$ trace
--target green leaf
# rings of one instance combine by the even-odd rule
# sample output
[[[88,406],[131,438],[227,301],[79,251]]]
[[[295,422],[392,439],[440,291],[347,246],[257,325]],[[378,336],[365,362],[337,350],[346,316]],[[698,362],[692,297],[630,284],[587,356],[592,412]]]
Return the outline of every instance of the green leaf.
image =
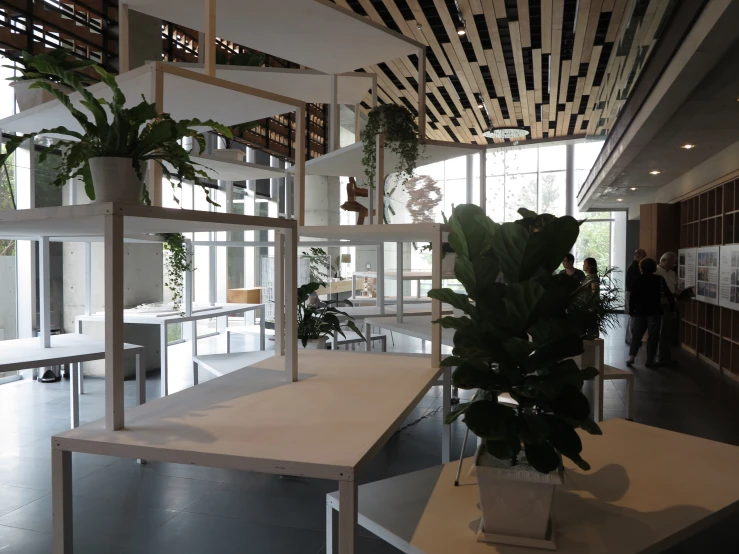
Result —
[[[487,452],[498,459],[505,460],[511,460],[517,457],[521,450],[521,442],[515,435],[502,440],[487,440],[484,442]]]
[[[547,474],[560,468],[560,460],[554,448],[549,443],[537,444],[531,444],[525,443],[524,446],[527,462],[535,469],[541,473]]]
[[[570,358],[582,354],[584,351],[582,339],[574,334],[571,334],[552,341],[547,342],[539,346],[526,361],[526,368],[537,368],[557,362],[566,358]]]
[[[456,409],[451,412],[446,416],[445,420],[445,424],[451,424],[464,414],[468,410],[472,403],[460,403],[456,408]]]
[[[529,235],[524,254],[521,260],[519,279],[528,279],[540,271],[550,274],[560,265],[565,254],[569,252],[576,241],[579,233],[579,223],[570,216],[558,217],[550,223],[544,226],[537,232]]]
[[[590,416],[590,407],[587,399],[577,387],[570,385],[565,385],[558,396],[551,403],[551,407],[555,413],[571,417],[577,420],[582,420]]]
[[[466,410],[464,422],[474,434],[483,439],[496,440],[501,440],[507,437],[511,434],[513,428],[515,415],[514,411],[511,407],[507,407],[490,400],[480,400],[472,403],[470,407]]]
[[[504,223],[498,229],[492,239],[492,246],[498,262],[508,284],[517,283],[522,280],[520,276],[523,259],[529,237],[529,232],[521,226],[514,223]]]
[[[465,361],[456,367],[453,373],[452,378],[453,385],[458,388],[465,390],[481,389],[485,390],[489,390],[497,388],[507,388],[507,382],[489,367],[469,361]]]
[[[599,376],[600,373],[598,369],[593,367],[586,367],[581,370],[580,374],[583,380],[591,380]]]
[[[475,307],[470,303],[467,295],[454,292],[454,291],[448,288],[443,288],[441,289],[433,289],[428,292],[428,297],[444,302],[471,315],[475,316]]]
[[[578,422],[580,428],[592,435],[602,435],[602,431],[598,425],[593,419],[589,418],[584,418]]]
[[[555,416],[546,414],[543,416],[546,420],[550,429],[549,441],[555,449],[563,455],[574,460],[579,457],[582,450],[582,443],[580,438],[575,429],[561,419]]]

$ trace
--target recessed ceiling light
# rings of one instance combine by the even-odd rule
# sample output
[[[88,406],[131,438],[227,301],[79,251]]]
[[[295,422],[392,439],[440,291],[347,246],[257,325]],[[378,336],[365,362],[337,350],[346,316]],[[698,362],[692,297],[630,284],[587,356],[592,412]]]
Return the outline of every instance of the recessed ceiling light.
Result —
[[[630,189],[631,191],[635,191],[638,189],[635,187],[631,187]]]
[[[481,102],[478,104],[478,108],[480,109],[484,109],[485,106],[483,102]]]
[[[686,149],[691,149],[695,147],[695,145],[693,144],[685,144],[681,146],[681,148]]]
[[[463,22],[459,22],[456,27],[457,34],[460,36],[464,36],[466,34],[466,30],[465,25]]]
[[[623,200],[623,198],[618,198],[617,200],[618,202],[622,202]]]
[[[659,175],[661,172],[658,170],[653,170],[649,172],[649,174],[654,175]]]

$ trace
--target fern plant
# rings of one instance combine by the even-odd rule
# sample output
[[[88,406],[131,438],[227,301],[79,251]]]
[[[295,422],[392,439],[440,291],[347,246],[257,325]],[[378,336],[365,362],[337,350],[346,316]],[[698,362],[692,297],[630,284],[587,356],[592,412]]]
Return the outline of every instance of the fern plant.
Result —
[[[91,117],[76,107],[67,94],[43,80],[36,81],[30,88],[41,88],[51,93],[68,109],[83,130],[79,132],[60,126],[11,138],[6,143],[5,153],[0,156],[0,163],[4,163],[24,141],[46,134],[60,135],[68,138],[57,142],[56,147],[61,150],[61,161],[52,184],[63,187],[70,179],[80,178],[84,181],[86,194],[92,200],[96,200],[88,159],[98,157],[129,157],[138,177],[143,183],[143,167],[149,160],[160,164],[164,176],[172,182],[173,188],[181,186],[183,180],[190,181],[202,187],[209,203],[214,204],[204,183],[208,176],[200,164],[195,163],[179,142],[187,136],[198,142],[201,151],[205,151],[205,136],[195,128],[207,127],[231,139],[232,133],[228,128],[212,120],[203,121],[196,119],[175,121],[167,113],[157,114],[156,105],[144,99],[133,107],[126,107],[127,99],[112,75],[97,65],[92,66],[112,92],[112,100],[97,98],[84,86],[82,78],[57,60],[42,56],[37,56],[28,61],[29,66],[42,74],[58,78],[60,82],[77,92],[81,97],[80,104],[90,113]],[[144,185],[141,201],[150,204],[148,191]],[[39,161],[44,161],[47,155],[45,150]]]
[[[400,157],[395,169],[400,183],[404,183],[408,179],[412,177],[420,155],[419,131],[413,115],[407,108],[393,104],[384,104],[375,107],[369,112],[368,121],[362,138],[363,146],[363,155],[362,162],[367,180],[370,187],[374,186],[376,171],[376,136],[380,134],[384,135],[385,147]]]

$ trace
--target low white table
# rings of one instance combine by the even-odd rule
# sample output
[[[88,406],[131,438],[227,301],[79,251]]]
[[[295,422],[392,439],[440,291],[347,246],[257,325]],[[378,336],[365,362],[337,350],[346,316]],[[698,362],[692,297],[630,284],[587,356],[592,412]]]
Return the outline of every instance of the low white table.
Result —
[[[222,306],[197,311],[188,316],[168,312],[160,314],[147,312],[138,312],[134,310],[124,310],[123,315],[124,324],[160,325],[161,375],[161,396],[168,396],[168,380],[167,329],[170,324],[192,322],[192,355],[197,356],[197,336],[196,321],[201,320],[243,314],[250,311],[258,311],[260,315],[260,339],[261,349],[264,349],[264,335],[265,311],[264,304],[223,304]],[[78,332],[82,332],[82,322],[105,322],[105,313],[96,313],[96,314],[76,316],[75,321]],[[198,366],[193,361],[193,376],[194,384],[198,384]]]
[[[102,340],[75,333],[50,336],[50,348],[43,348],[40,337],[0,341],[0,372],[15,371],[57,365],[71,365],[70,372],[71,428],[79,427],[79,395],[83,393],[83,382],[81,368],[81,362],[105,359],[105,344]],[[124,354],[135,355],[136,364],[137,404],[146,403],[145,370],[141,358],[144,353],[144,346],[124,343]]]
[[[286,383],[284,357],[274,356],[254,365],[127,410],[124,430],[107,430],[103,419],[52,437],[52,475],[53,527],[71,543],[73,516],[72,452],[76,452],[277,474],[337,480],[345,509],[341,512],[339,525],[346,552],[355,552],[357,475],[392,436],[443,370],[431,367],[429,356],[398,355],[299,350],[300,380]]]
[[[614,418],[601,424],[603,436],[593,436],[580,432],[583,443],[583,456],[593,467],[586,473],[565,459],[565,484],[556,490],[552,515],[556,521],[557,552],[561,554],[619,554],[663,552],[739,508],[739,480],[735,477],[739,462],[739,447],[711,441]],[[542,554],[540,549],[480,543],[475,540],[480,518],[478,491],[475,479],[467,475],[472,459],[464,460],[460,487],[454,487],[457,462],[359,486],[359,524],[404,552],[416,554]],[[327,554],[333,553],[332,511],[340,508],[340,496],[331,492],[327,497]],[[736,550],[727,545],[727,552]]]
[[[403,322],[398,322],[396,316],[373,316],[369,317],[364,320],[365,328],[369,329],[374,326],[426,341],[432,341],[432,325],[430,313],[425,315],[403,315]],[[453,347],[454,330],[442,328],[442,345]]]

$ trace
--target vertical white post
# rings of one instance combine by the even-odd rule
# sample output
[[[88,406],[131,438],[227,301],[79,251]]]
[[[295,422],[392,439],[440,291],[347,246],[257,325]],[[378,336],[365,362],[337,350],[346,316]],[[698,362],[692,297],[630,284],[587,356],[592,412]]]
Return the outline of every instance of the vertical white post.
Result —
[[[135,358],[136,386],[137,406],[146,403],[146,373],[144,364],[141,363],[141,353],[136,353]]]
[[[146,178],[148,191],[153,206],[163,206],[162,175],[162,169],[160,165],[151,159],[148,163],[148,168]],[[161,63],[157,63],[153,67],[151,96],[149,101],[156,104],[157,113],[163,113],[164,109],[164,78]]]
[[[294,382],[298,380],[297,319],[297,261],[297,252],[298,236],[297,227],[295,226],[285,232],[285,270],[286,274],[285,285],[285,303],[286,343],[285,347],[287,380]]]
[[[285,262],[285,236],[284,231],[278,231],[275,235],[274,274],[275,333],[275,351],[277,356],[281,356],[285,354]]]
[[[119,31],[118,33],[119,71],[121,74],[130,70],[130,37],[129,14],[129,8],[127,4],[119,1],[118,14]]]
[[[212,77],[216,76],[216,0],[204,0],[204,22],[205,26],[204,57],[204,66],[205,74]]]
[[[487,211],[487,204],[486,195],[487,191],[486,186],[486,161],[487,149],[485,148],[480,152],[479,167],[479,196],[480,206],[486,214]]]
[[[52,445],[52,512],[53,522],[52,526],[53,536],[53,554],[73,554],[73,525],[72,468],[72,452],[58,449],[56,445]]]
[[[473,191],[474,171],[473,166],[474,158],[473,154],[466,154],[466,176],[465,203],[472,203],[473,199]]]
[[[396,260],[396,290],[397,302],[396,306],[397,310],[397,314],[396,318],[398,323],[403,323],[403,317],[404,288],[403,273],[403,241],[396,243],[397,256]]]
[[[384,254],[384,243],[381,243],[377,249],[377,279],[376,288],[380,311],[381,316],[385,314],[385,287]]]
[[[326,545],[325,554],[334,554],[333,533],[333,523],[334,511],[331,505],[327,499],[326,506]]]
[[[85,244],[85,311],[85,315],[91,315],[92,311],[92,296],[91,291],[92,285],[91,272],[92,274],[91,261],[91,243],[87,242]]]
[[[419,49],[418,60],[418,118],[419,136],[422,141],[426,138],[426,47],[424,46]]]
[[[293,187],[294,191],[294,209],[299,226],[305,225],[305,161],[306,139],[306,111],[307,107],[296,108],[295,114],[296,120],[294,181]],[[297,241],[293,247],[297,249]]]
[[[338,76],[335,74],[330,74],[330,109],[329,122],[330,126],[329,141],[329,151],[333,151],[340,148],[339,121],[340,117],[338,99]]]
[[[355,554],[356,550],[356,533],[358,521],[358,496],[357,483],[354,481],[340,481],[339,484],[339,554]]]
[[[167,331],[168,327],[166,323],[162,323],[160,326],[160,345],[161,385],[161,397],[164,397],[168,395],[168,340]]]
[[[37,279],[36,268],[35,241],[24,240],[16,242],[17,308],[18,338],[33,338],[37,310],[36,299],[36,287]],[[18,210],[35,208],[35,153],[33,140],[25,141],[15,152],[16,170],[16,187],[17,191],[16,200]]]
[[[385,152],[384,147],[384,137],[381,133],[376,136],[376,164],[375,185],[377,196],[377,224],[384,224],[384,187],[385,179],[384,170],[385,172],[384,156]]]
[[[441,283],[442,235],[441,226],[437,224],[434,227],[431,243],[432,253],[432,288],[437,289],[441,288]],[[432,324],[431,366],[438,369],[441,359],[441,343],[442,327],[437,323]],[[441,301],[437,299],[432,299],[432,322],[441,318]]]
[[[360,142],[361,138],[361,108],[360,104],[355,104],[354,108],[355,122],[355,142]]]
[[[105,408],[106,430],[116,430],[124,428],[124,381],[123,336],[124,331],[123,312],[124,288],[123,277],[124,273],[123,238],[123,215],[104,215],[104,261],[105,305]]]
[[[40,237],[39,244],[39,288],[40,320],[39,324],[40,330],[40,340],[42,348],[50,348],[50,296],[49,237]]]
[[[185,246],[187,261],[191,269],[186,271],[184,277],[185,284],[184,285],[184,297],[185,315],[189,318],[192,314],[193,281],[193,269],[194,260],[192,243],[187,240]],[[192,340],[196,340],[195,335]]]
[[[443,376],[442,399],[442,422],[446,420],[451,411],[451,367],[444,368]],[[451,459],[451,440],[452,426],[442,423],[442,464],[450,463]],[[435,324],[434,328],[440,328],[439,324]],[[432,343],[432,358],[434,352]]]
[[[75,428],[79,426],[79,383],[78,383],[81,371],[81,363],[77,362],[69,364],[70,376],[70,406],[71,428]]]

